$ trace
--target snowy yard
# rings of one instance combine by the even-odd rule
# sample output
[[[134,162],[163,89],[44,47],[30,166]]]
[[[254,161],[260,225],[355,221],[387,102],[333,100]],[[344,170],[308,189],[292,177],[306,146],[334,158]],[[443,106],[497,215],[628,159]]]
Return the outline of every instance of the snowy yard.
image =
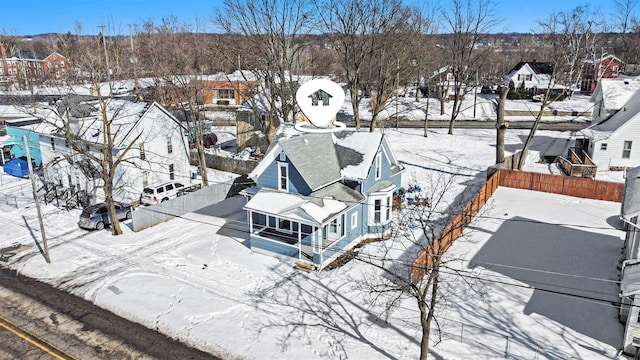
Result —
[[[2,174],[0,190],[0,221],[3,225],[0,248],[17,243],[23,245],[7,264],[24,275],[41,279],[90,300],[103,307],[207,351],[234,358],[323,359],[415,359],[420,351],[417,308],[407,300],[386,319],[381,308],[372,306],[356,285],[373,269],[354,261],[333,271],[307,274],[293,269],[290,263],[249,251],[246,218],[242,211],[242,199],[236,198],[137,233],[124,226],[125,234],[112,238],[107,231],[87,232],[76,227],[79,210],[66,211],[50,206],[44,206],[46,229],[52,263],[47,265],[34,244],[40,237],[35,208],[30,202],[29,182]],[[622,326],[610,301],[616,301],[623,232],[617,229],[620,204],[502,188],[497,191],[482,217],[470,229],[471,240],[454,244],[449,255],[461,259],[457,265],[476,279],[484,291],[465,293],[465,301],[456,301],[440,314],[443,340],[431,349],[432,359],[491,359],[508,357],[515,359],[550,359],[563,358],[614,359],[622,341]],[[446,131],[432,130],[425,139],[419,130],[384,130],[399,160],[406,166],[403,184],[418,183],[432,172],[456,176],[456,185],[450,197],[480,186],[486,177],[486,168],[495,161],[495,130],[457,130],[455,135],[446,135]],[[552,165],[534,163],[542,154],[564,149],[569,133],[538,131],[527,171],[558,172]],[[528,132],[509,129],[506,141],[507,155],[519,150]],[[621,182],[621,172],[602,175]],[[213,179],[229,175],[214,173]]]

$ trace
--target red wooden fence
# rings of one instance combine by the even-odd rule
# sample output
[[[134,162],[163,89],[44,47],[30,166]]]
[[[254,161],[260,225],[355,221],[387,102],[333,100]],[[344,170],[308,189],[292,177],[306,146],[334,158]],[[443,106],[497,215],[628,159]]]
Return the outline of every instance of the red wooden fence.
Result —
[[[433,241],[434,248],[423,251],[413,262],[411,275],[413,281],[417,281],[423,277],[431,264],[433,254],[441,254],[448,249],[489,199],[499,186],[567,195],[577,197],[598,200],[621,202],[625,184],[600,181],[590,179],[569,177],[565,176],[526,172],[513,170],[500,169],[491,176],[478,192],[465,206],[459,215],[454,218]],[[438,251],[444,246],[444,251]]]

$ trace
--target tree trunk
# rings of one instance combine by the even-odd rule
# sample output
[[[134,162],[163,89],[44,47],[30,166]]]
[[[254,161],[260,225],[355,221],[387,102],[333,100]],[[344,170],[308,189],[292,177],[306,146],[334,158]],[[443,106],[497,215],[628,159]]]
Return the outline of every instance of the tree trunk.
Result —
[[[360,121],[359,112],[359,104],[357,90],[358,92],[358,87],[357,83],[352,83],[350,87],[350,94],[354,116],[355,126],[356,126],[356,130],[360,130],[361,125]]]
[[[450,124],[449,122],[448,134],[452,135],[453,133],[454,122],[456,117],[456,110],[458,106],[458,90],[456,89],[454,93],[454,97],[453,106],[451,111]]]
[[[505,104],[507,95],[509,91],[509,87],[502,86],[500,89],[500,95],[498,103],[497,120],[497,128],[496,151],[496,164],[501,164],[505,162],[504,155],[504,147],[505,135],[507,127],[506,127],[504,118],[505,116]]]
[[[428,137],[428,124],[429,116],[428,118],[429,104],[429,96],[427,96],[425,108],[425,112],[424,129],[424,137]]]

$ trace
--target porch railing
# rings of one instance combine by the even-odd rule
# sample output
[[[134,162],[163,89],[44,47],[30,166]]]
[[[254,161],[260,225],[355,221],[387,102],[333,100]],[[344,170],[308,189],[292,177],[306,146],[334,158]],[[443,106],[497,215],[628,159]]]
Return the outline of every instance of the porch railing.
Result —
[[[587,153],[583,149],[577,148],[569,148],[567,158],[560,156],[558,159],[558,163],[560,167],[568,176],[584,178],[595,178],[597,167]]]

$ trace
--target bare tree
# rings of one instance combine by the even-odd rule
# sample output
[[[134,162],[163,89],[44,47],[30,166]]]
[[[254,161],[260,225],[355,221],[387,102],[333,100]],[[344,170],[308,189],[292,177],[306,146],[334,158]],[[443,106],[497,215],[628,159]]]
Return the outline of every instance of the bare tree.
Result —
[[[406,30],[401,28],[407,23],[409,13],[399,0],[329,0],[319,3],[318,10],[321,20],[322,28],[329,42],[337,54],[338,60],[348,87],[356,128],[361,129],[361,118],[359,106],[362,99],[376,90],[376,99],[373,105],[373,116],[372,123],[374,128],[375,117],[384,106],[392,87],[392,79],[396,79],[399,56],[403,53],[397,53],[393,48],[407,43],[402,39],[394,38],[394,35]],[[400,44],[392,42],[400,40]]]
[[[154,70],[154,81],[162,96],[160,100],[165,106],[179,110],[190,131],[190,137],[195,146],[197,153],[197,163],[203,186],[208,186],[208,179],[205,155],[204,136],[208,126],[201,109],[205,103],[205,87],[202,75],[212,70],[209,61],[207,50],[212,47],[206,45],[209,39],[201,34],[204,25],[196,18],[195,25],[182,24],[174,17],[163,19],[162,23],[156,27],[152,22],[147,22],[144,26],[145,33],[140,42],[140,46],[147,55],[147,59]]]
[[[274,115],[281,121],[296,121],[298,110],[295,101],[295,94],[298,87],[296,78],[293,70],[297,65],[301,51],[304,47],[305,38],[315,27],[314,13],[309,0],[224,0],[223,8],[216,13],[213,21],[229,34],[244,36],[249,54],[252,60],[243,62],[243,67],[255,74],[264,85],[263,94],[266,100],[265,108],[259,109],[255,108],[259,103],[253,103],[255,113],[266,110],[270,114]],[[266,125],[267,128],[278,127],[279,120]],[[270,136],[271,132],[268,128],[264,135]]]
[[[446,306],[447,302],[455,301],[450,297],[455,295],[453,282],[467,281],[467,285],[473,289],[480,291],[479,285],[456,275],[458,271],[452,264],[458,259],[446,253],[456,236],[471,220],[470,214],[462,213],[465,198],[461,196],[452,201],[449,196],[455,184],[455,176],[439,173],[434,174],[419,184],[425,188],[418,193],[419,197],[401,213],[390,239],[373,243],[357,254],[356,258],[377,270],[366,277],[363,287],[370,294],[372,302],[383,307],[387,313],[392,313],[405,298],[413,299],[419,311],[421,334],[420,359],[427,359],[430,341],[434,332],[431,325],[440,326],[437,318],[438,310]],[[415,260],[421,256],[423,261],[417,266]],[[457,222],[453,220],[458,217],[463,220]],[[454,276],[442,275],[453,272]],[[443,297],[446,292],[448,298]]]
[[[614,12],[612,12],[612,17],[614,20],[613,28],[619,33],[618,49],[615,51],[620,51],[619,55],[624,61],[629,62],[633,58],[631,54],[635,51],[632,47],[632,32],[633,24],[638,22],[638,19],[635,13],[635,10],[638,4],[638,0],[614,0]]]
[[[481,47],[481,41],[498,22],[495,13],[496,2],[492,0],[483,1],[463,0],[452,0],[449,9],[443,9],[443,14],[445,31],[450,33],[448,48],[450,52],[449,60],[453,76],[452,80],[454,88],[453,103],[448,133],[453,134],[454,122],[459,114],[464,96],[471,91],[475,91],[475,87],[469,85],[476,85],[473,80],[477,73],[493,50],[486,45]]]
[[[541,106],[527,138],[524,144],[518,165],[518,169],[523,170],[529,149],[544,112],[549,105],[570,95],[576,83],[581,77],[584,62],[593,54],[596,38],[595,29],[600,25],[593,19],[589,6],[579,6],[568,12],[562,12],[550,15],[548,19],[538,23],[544,32],[544,42],[547,46],[548,54],[553,68],[544,92],[541,96]]]
[[[52,136],[62,138],[70,150],[64,157],[57,160],[78,164],[85,163],[83,169],[97,178],[95,185],[100,187],[108,207],[111,221],[111,230],[113,235],[123,234],[115,208],[114,193],[118,191],[121,174],[120,169],[123,164],[130,163],[130,151],[133,145],[137,143],[141,134],[134,136],[129,145],[124,148],[119,148],[116,141],[123,136],[123,132],[129,124],[122,124],[118,121],[124,116],[124,105],[114,103],[111,97],[113,82],[103,83],[110,68],[106,66],[108,53],[103,51],[106,47],[107,38],[103,36],[83,38],[81,42],[74,42],[70,36],[55,44],[65,53],[69,53],[78,74],[82,74],[82,81],[96,98],[88,102],[79,100],[71,86],[59,89],[69,95],[53,105],[44,105],[37,116],[41,118],[44,124],[52,128]],[[73,46],[68,52],[66,46]]]

